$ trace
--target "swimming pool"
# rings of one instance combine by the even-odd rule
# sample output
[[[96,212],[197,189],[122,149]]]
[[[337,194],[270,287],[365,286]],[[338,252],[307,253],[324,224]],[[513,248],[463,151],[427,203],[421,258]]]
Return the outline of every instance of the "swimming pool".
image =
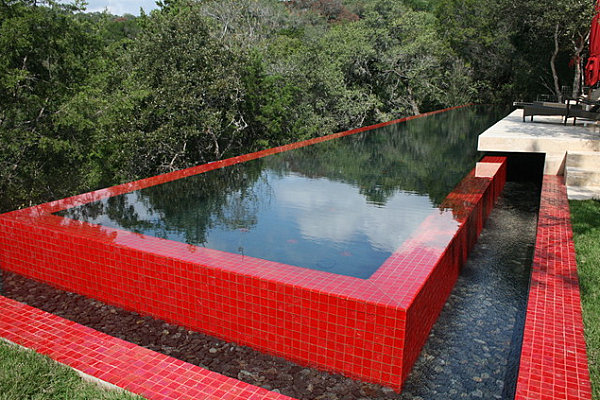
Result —
[[[338,134],[205,165],[78,196],[0,216],[0,239],[3,245],[2,268],[115,304],[309,364],[400,388],[456,278],[457,272],[503,184],[505,168],[502,158],[487,158],[470,172],[479,156],[456,137],[474,138],[498,118],[479,109],[470,107]],[[272,219],[274,214],[288,218]]]
[[[464,139],[450,144],[445,140],[456,136],[450,129],[432,129],[432,125],[447,126],[451,113],[414,121],[410,124],[395,124],[317,144],[280,153],[99,200],[58,212],[57,215],[104,226],[266,260],[366,279],[397,249],[434,210],[451,213],[450,209],[439,209],[444,194],[448,193],[474,164],[478,156],[474,146],[465,145]],[[424,155],[416,146],[423,143],[447,146],[444,156],[453,160],[452,168],[439,169],[434,177],[416,173],[434,167],[430,151]],[[469,109],[454,112],[466,114]]]

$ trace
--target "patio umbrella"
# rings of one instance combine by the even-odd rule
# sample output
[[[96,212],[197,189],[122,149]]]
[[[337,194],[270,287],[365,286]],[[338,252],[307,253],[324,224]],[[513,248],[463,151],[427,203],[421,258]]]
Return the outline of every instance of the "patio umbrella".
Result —
[[[594,86],[600,79],[600,0],[598,0],[596,4],[596,13],[592,19],[589,43],[589,55],[585,70],[585,78],[587,86]]]

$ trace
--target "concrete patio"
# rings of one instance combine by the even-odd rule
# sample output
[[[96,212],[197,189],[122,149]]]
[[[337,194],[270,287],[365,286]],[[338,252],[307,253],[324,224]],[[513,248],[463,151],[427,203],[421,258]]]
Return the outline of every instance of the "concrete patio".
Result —
[[[578,121],[574,126],[571,119],[565,126],[560,116],[534,116],[532,122],[528,116],[523,122],[523,110],[517,109],[483,133],[479,137],[478,150],[482,151],[514,153],[545,153],[544,175],[564,175],[567,187],[569,199],[579,199],[600,198],[600,126],[588,121]]]

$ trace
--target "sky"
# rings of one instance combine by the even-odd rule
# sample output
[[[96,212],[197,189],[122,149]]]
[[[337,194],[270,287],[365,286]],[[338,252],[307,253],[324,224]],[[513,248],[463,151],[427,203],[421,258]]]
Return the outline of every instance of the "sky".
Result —
[[[87,0],[88,4],[86,10],[89,12],[94,12],[98,11],[101,12],[107,9],[109,13],[116,15],[130,14],[139,16],[140,12],[140,7],[143,8],[145,13],[148,13],[152,10],[157,8],[155,0]]]

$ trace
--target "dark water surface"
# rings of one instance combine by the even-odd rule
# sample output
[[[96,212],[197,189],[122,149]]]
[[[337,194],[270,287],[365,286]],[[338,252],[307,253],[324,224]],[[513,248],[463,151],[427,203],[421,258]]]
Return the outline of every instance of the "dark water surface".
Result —
[[[399,246],[439,204],[481,157],[477,150],[477,135],[503,117],[506,112],[488,107],[473,106],[416,119],[254,160],[75,207],[56,214],[100,225],[287,264],[367,279]]]

